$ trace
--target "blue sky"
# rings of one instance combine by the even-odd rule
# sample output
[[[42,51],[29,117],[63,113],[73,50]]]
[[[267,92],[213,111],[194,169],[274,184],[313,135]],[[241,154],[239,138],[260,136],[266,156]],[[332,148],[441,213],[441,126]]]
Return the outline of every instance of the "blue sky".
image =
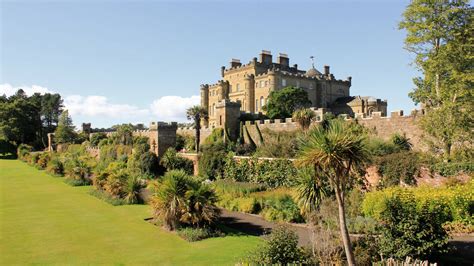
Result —
[[[75,123],[92,122],[93,126],[104,127],[123,122],[148,122],[156,120],[185,120],[184,108],[199,101],[199,84],[213,83],[220,78],[220,66],[227,65],[231,58],[239,58],[244,64],[259,54],[262,49],[271,50],[274,55],[283,52],[289,55],[291,64],[297,63],[300,69],[310,68],[309,56],[314,55],[317,69],[328,63],[337,78],[353,77],[351,95],[369,95],[389,100],[388,110],[410,110],[415,107],[407,95],[413,87],[411,80],[417,73],[410,63],[413,57],[402,47],[405,34],[396,27],[408,1],[210,1],[206,2],[186,1],[5,1],[0,4],[1,46],[0,92],[8,93],[20,87],[28,91],[53,91],[62,94]]]

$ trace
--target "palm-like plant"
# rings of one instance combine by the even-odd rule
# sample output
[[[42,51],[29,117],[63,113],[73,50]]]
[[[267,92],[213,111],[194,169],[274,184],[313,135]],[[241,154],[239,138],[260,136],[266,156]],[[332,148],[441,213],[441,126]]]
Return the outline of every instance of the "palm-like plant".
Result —
[[[303,108],[295,111],[294,112],[292,116],[293,120],[297,122],[303,130],[307,130],[310,126],[313,119],[315,116],[315,112],[308,108]]]
[[[139,177],[136,175],[132,175],[128,178],[124,191],[125,198],[124,196],[125,201],[129,204],[135,204],[139,203],[140,199],[140,197],[139,193],[143,186],[141,181]]]
[[[204,119],[208,119],[208,113],[206,109],[198,105],[196,105],[191,107],[186,111],[187,119],[189,120],[193,120],[195,127],[195,144],[196,152],[200,153],[199,152],[200,134],[201,124],[201,120]]]
[[[185,195],[189,181],[188,175],[183,170],[173,170],[166,173],[162,180],[159,184],[151,200],[151,205],[153,210],[153,214],[156,220],[160,220],[163,221],[165,227],[170,230],[174,230],[179,226],[179,222],[184,209],[186,208],[186,202]]]
[[[187,202],[187,208],[182,217],[181,216],[181,221],[188,224],[199,227],[202,224],[211,224],[216,221],[220,214],[220,211],[215,205],[218,199],[216,194],[213,189],[209,186],[201,183],[193,182],[189,187],[185,195]]]
[[[327,192],[323,186],[324,180],[321,178],[315,178],[315,174],[313,169],[306,167],[299,170],[298,174],[298,178],[297,182],[295,199],[301,211],[301,215],[308,215],[312,213],[317,210],[323,198],[326,196]]]
[[[335,193],[339,211],[339,222],[346,255],[349,265],[355,265],[355,260],[346,224],[344,198],[344,193],[350,181],[351,175],[369,160],[369,154],[365,146],[365,134],[355,134],[356,130],[351,130],[352,124],[336,119],[331,121],[326,129],[322,127],[317,127],[310,131],[305,139],[301,144],[300,156],[298,161],[299,165],[304,166],[313,167],[317,173],[328,178],[331,186]]]

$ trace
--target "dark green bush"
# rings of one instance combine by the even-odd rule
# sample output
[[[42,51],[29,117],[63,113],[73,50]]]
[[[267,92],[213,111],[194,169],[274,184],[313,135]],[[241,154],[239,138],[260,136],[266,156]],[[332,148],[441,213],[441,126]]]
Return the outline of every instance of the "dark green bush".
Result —
[[[204,178],[212,180],[222,179],[224,175],[226,155],[227,155],[224,143],[222,142],[216,142],[216,143],[204,145],[201,146],[202,152],[201,156],[199,160],[199,172]]]
[[[442,206],[436,205],[428,206],[426,202],[421,208],[417,208],[415,197],[412,193],[404,192],[396,194],[386,202],[386,208],[381,215],[381,219],[383,223],[382,232],[380,240],[380,251],[386,257],[392,257],[402,259],[408,256],[423,259],[427,259],[440,254],[447,252],[448,236],[442,225],[446,221],[443,213]]]
[[[13,158],[16,156],[17,148],[11,141],[6,140],[2,138],[0,138],[0,155],[5,156],[12,156]]]
[[[296,182],[297,171],[296,168],[290,160],[285,159],[263,160],[258,160],[257,158],[247,159],[238,159],[234,160],[231,153],[225,160],[225,167],[223,177],[228,179],[232,179],[236,181],[259,183],[272,188],[283,186],[293,186]]]
[[[309,260],[302,249],[298,245],[298,235],[287,226],[278,226],[272,230],[272,232],[264,238],[264,243],[257,248],[245,261],[252,264],[261,265],[269,265],[276,264],[280,265],[299,264],[305,264]]]
[[[401,152],[397,153],[390,154],[377,158],[375,162],[379,172],[382,177],[380,181],[380,187],[385,187],[396,186],[400,184],[402,180],[405,184],[412,185],[416,184],[416,179],[415,179],[419,172],[421,166],[420,165],[419,159],[417,154],[412,152]]]
[[[459,174],[457,173],[463,172],[468,174],[474,172],[474,163],[472,162],[459,162],[461,163],[453,162],[441,162],[430,166],[431,170],[431,171],[439,174],[445,177],[453,176]]]
[[[265,190],[265,187],[259,184],[252,183],[246,182],[240,182],[234,181],[230,179],[224,179],[220,180],[213,181],[213,186],[217,193],[222,195],[223,194],[227,194],[233,197],[242,197],[247,196],[251,193]]]
[[[304,220],[297,205],[294,201],[291,196],[287,195],[286,196],[273,198],[269,198],[265,200],[261,203],[262,209],[262,214],[265,219],[271,221],[301,222],[305,221]]]
[[[90,139],[90,144],[93,146],[99,146],[99,144],[102,140],[107,139],[107,135],[105,133],[101,132],[99,132],[91,134]]]
[[[184,170],[187,174],[192,175],[194,171],[194,166],[192,161],[186,158],[180,157],[177,153],[175,149],[171,148],[169,148],[163,155],[161,159],[160,160],[160,164],[168,170],[180,170],[178,169]]]
[[[64,167],[63,163],[60,158],[56,155],[54,157],[53,155],[51,159],[48,163],[46,170],[48,172],[51,174],[55,175],[60,176],[64,175]]]

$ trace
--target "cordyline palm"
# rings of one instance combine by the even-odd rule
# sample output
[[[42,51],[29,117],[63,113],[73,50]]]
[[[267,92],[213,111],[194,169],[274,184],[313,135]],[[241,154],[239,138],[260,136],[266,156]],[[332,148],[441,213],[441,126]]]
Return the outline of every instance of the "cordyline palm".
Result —
[[[185,195],[187,203],[186,210],[183,214],[180,220],[185,223],[189,224],[193,226],[200,226],[201,224],[205,224],[209,225],[216,221],[220,215],[220,211],[215,205],[218,199],[214,191],[210,186],[197,182],[193,182],[189,184],[188,190]]]
[[[153,215],[156,220],[161,220],[166,228],[170,230],[175,230],[179,226],[179,222],[184,209],[186,209],[186,202],[185,195],[188,183],[189,182],[187,174],[183,171],[179,170],[173,170],[166,173],[162,180],[159,184],[151,200],[151,204],[153,211]]]
[[[315,171],[328,178],[331,186],[335,193],[339,211],[339,221],[341,234],[347,259],[349,265],[355,265],[355,261],[349,236],[346,224],[345,214],[344,195],[347,186],[349,185],[352,174],[362,167],[369,159],[369,154],[364,145],[365,136],[362,134],[356,134],[354,130],[351,130],[352,124],[339,120],[332,120],[327,128],[321,127],[317,127],[310,131],[305,139],[301,144],[301,149],[298,164],[302,166],[309,166],[314,167]]]
[[[292,116],[293,120],[297,122],[303,130],[307,130],[310,126],[313,118],[315,117],[315,112],[308,108],[302,108],[304,109],[299,109],[294,112]]]
[[[192,120],[194,121],[195,129],[195,148],[197,153],[199,153],[200,134],[201,124],[201,120],[204,119],[208,119],[208,114],[206,109],[198,105],[197,105],[190,107],[186,112],[187,118],[188,120]]]

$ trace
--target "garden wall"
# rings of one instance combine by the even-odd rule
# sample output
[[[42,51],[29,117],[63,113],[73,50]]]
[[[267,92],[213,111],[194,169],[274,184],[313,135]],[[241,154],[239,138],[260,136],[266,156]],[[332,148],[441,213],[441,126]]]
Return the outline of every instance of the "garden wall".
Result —
[[[380,112],[374,112],[371,117],[366,117],[358,116],[356,119],[359,123],[371,130],[375,135],[385,140],[389,139],[394,133],[405,134],[409,138],[415,150],[426,150],[426,145],[423,141],[423,131],[418,127],[417,122],[422,114],[421,111],[413,110],[410,115],[404,116],[403,111],[396,111],[392,112],[390,117],[383,117]],[[258,140],[255,123],[256,123],[261,131],[269,130],[277,132],[286,131],[295,131],[299,129],[298,123],[293,122],[291,118],[286,119],[258,120],[245,122],[250,134],[254,140]],[[177,134],[186,135],[195,135],[195,130],[191,127],[177,129]],[[203,127],[201,130],[201,143],[211,134],[213,127]],[[320,123],[319,121],[315,121],[312,125]],[[351,117],[346,120],[353,120]]]

